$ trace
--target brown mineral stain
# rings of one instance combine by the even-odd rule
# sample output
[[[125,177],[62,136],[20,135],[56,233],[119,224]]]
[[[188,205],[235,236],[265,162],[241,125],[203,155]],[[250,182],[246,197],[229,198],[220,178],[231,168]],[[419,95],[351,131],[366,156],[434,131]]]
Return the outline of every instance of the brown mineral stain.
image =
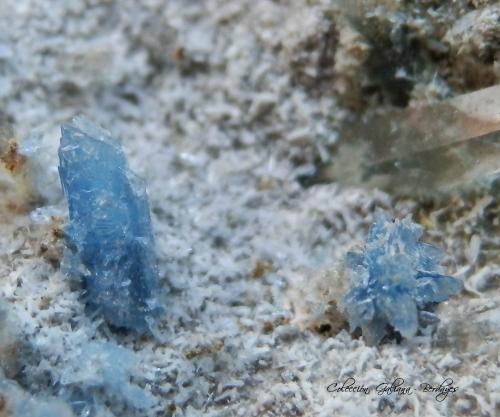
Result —
[[[264,334],[269,334],[273,332],[275,327],[273,323],[270,321],[265,321],[262,328]]]
[[[278,185],[275,179],[274,179],[270,177],[261,177],[257,179],[256,188],[259,191],[268,191],[273,189],[277,187]]]
[[[30,194],[26,190],[26,192],[21,188],[23,184],[21,184],[19,188],[20,190],[16,196],[11,193],[7,196],[4,195],[5,200],[0,202],[0,223],[8,223],[12,221],[12,215],[23,214],[27,212],[33,208],[34,200]]]
[[[52,217],[53,224],[52,229],[52,237],[56,240],[63,238],[64,234],[62,223],[63,223],[63,219],[61,218],[56,217]]]
[[[348,323],[344,316],[339,312],[336,302],[332,300],[328,303],[328,307],[325,312],[314,320],[311,324],[312,329],[318,333],[325,336],[329,337],[333,337],[341,331],[349,328]]]
[[[7,404],[6,400],[4,396],[0,394],[0,417],[9,417],[9,416],[7,408]]]
[[[265,261],[260,261],[260,260],[255,263],[255,264],[251,272],[251,276],[256,279],[261,278],[268,272],[272,271],[272,265],[269,263]]]
[[[224,344],[225,343],[221,340],[212,345],[206,346],[200,346],[195,349],[184,352],[187,359],[192,359],[196,357],[208,354],[213,354],[218,352],[223,348]]]
[[[20,210],[21,209],[21,205],[13,201],[10,201],[6,203],[6,207],[9,211],[14,212],[16,212]]]
[[[59,241],[59,236],[52,235],[52,239],[49,241],[42,242],[39,247],[38,255],[42,257],[45,261],[52,265],[55,269],[59,268],[62,258],[63,254],[63,250],[61,245]]]
[[[277,327],[289,324],[291,320],[287,317],[283,316],[279,316],[273,321],[264,321],[263,323],[262,330],[264,334],[269,334],[273,332]]]
[[[8,147],[6,151],[0,158],[6,169],[13,174],[17,173],[21,170],[24,165],[26,161],[26,157],[22,155],[18,152],[18,143],[15,141],[10,141]]]
[[[179,47],[176,47],[173,53],[173,58],[178,61],[180,61],[184,59],[185,57],[185,48],[181,46],[177,46]]]
[[[52,300],[50,296],[42,296],[40,299],[39,305],[39,309],[42,310],[46,310],[49,308],[51,301]]]

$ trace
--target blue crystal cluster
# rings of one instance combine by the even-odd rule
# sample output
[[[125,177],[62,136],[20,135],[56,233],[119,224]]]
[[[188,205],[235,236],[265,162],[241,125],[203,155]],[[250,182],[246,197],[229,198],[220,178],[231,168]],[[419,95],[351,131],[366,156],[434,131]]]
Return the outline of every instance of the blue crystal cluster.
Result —
[[[59,150],[59,173],[64,193],[68,203],[70,223],[65,230],[69,247],[73,254],[73,273],[83,276],[88,306],[92,311],[97,311],[113,327],[131,329],[141,332],[147,331],[154,319],[161,311],[155,297],[158,287],[158,279],[148,199],[143,184],[129,169],[119,141],[84,117],[78,117],[63,126]]]
[[[404,337],[409,338],[416,335],[420,325],[424,320],[429,322],[438,320],[432,311],[435,305],[460,292],[463,287],[462,282],[452,277],[444,275],[440,263],[444,252],[435,246],[419,241],[423,231],[421,226],[412,222],[409,218],[393,221],[384,213],[380,211],[376,213],[363,253],[350,252],[347,256],[347,264],[352,269],[354,277],[353,287],[346,293],[343,301],[351,329],[360,328],[367,344],[378,344],[392,327]]]

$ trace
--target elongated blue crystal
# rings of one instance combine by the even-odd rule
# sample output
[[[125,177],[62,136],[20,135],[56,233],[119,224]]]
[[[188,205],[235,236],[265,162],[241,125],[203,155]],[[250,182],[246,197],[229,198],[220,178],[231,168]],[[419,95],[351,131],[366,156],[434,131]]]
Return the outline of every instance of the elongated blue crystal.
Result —
[[[84,117],[78,117],[61,127],[62,134],[59,150],[59,173],[64,193],[68,203],[70,222],[66,229],[68,244],[73,254],[73,273],[82,275],[86,290],[86,297],[89,309],[99,312],[109,324],[115,327],[132,329],[142,333],[148,329],[151,322],[161,311],[155,297],[158,287],[158,277],[148,199],[143,184],[129,169],[119,141]]]
[[[422,317],[426,316],[427,322],[435,304],[446,300],[451,296],[461,291],[463,287],[462,282],[452,277],[444,275],[440,264],[443,254],[440,248],[419,241],[423,231],[421,226],[412,222],[409,218],[392,221],[384,212],[377,212],[363,252],[359,253],[350,252],[347,256],[347,264],[352,269],[354,277],[353,287],[345,294],[343,301],[351,329],[361,328],[365,340],[371,345],[379,343],[391,327],[407,338],[417,335]]]

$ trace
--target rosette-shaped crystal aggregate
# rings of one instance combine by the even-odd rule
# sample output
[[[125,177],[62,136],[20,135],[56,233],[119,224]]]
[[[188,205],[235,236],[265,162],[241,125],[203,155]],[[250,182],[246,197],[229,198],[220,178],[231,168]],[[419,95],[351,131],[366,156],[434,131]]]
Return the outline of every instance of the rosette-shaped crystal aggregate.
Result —
[[[422,321],[438,321],[433,311],[436,303],[442,302],[461,291],[463,287],[462,282],[452,277],[443,274],[443,268],[440,264],[443,256],[442,250],[435,246],[419,241],[424,229],[407,218],[393,221],[384,213],[380,211],[376,214],[363,251],[359,253],[351,252],[347,254],[347,264],[353,272],[353,286],[345,295],[343,301],[351,329],[360,328],[367,344],[378,344],[392,328],[408,339],[416,335]]]

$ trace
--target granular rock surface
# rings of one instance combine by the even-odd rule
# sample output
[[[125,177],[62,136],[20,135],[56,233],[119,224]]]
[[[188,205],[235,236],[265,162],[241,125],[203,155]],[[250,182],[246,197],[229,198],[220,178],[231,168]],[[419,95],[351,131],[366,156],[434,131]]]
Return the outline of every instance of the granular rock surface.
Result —
[[[86,314],[79,283],[64,274],[61,233],[66,216],[63,210],[29,212],[37,206],[22,204],[23,191],[3,174],[1,186],[5,201],[0,202],[0,301],[0,377],[0,416],[4,408],[17,417],[37,409],[41,416],[312,416],[369,416],[392,412],[400,416],[495,415],[500,407],[499,337],[499,210],[497,189],[421,199],[329,183],[305,187],[304,182],[342,133],[339,126],[378,106],[405,107],[422,100],[431,102],[499,83],[499,6],[497,1],[418,2],[374,1],[169,0],[79,0],[68,2],[3,0],[0,5],[0,87],[2,134],[10,129],[16,139],[39,131],[44,166],[33,186],[44,199],[37,207],[59,205],[63,197],[55,176],[60,125],[80,112],[121,139],[132,170],[142,176],[148,188],[165,312],[153,336],[142,337],[108,328],[100,318]],[[440,322],[435,334],[369,347],[356,335],[350,334],[337,303],[347,287],[342,262],[347,251],[362,246],[377,207],[399,218],[409,214],[427,230],[423,239],[444,248],[446,273],[464,281],[465,291],[439,307]],[[459,388],[441,401],[417,388],[422,382],[438,385],[447,377]],[[399,377],[414,388],[411,395],[378,395],[374,387]],[[328,392],[327,387],[350,377],[372,389],[368,395],[357,392]]]

